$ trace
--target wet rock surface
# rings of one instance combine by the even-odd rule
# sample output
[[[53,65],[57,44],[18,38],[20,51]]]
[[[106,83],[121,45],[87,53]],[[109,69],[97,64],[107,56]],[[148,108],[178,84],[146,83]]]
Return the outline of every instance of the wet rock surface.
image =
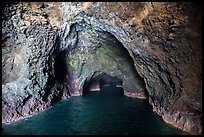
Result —
[[[143,2],[139,3],[129,2],[122,3],[118,2],[80,2],[54,3],[50,2],[46,3],[38,2],[40,3],[7,3],[3,5],[2,18],[2,122],[9,122],[49,107],[56,101],[76,95],[82,95],[84,84],[104,73],[111,76],[119,78],[123,82],[124,94],[128,96],[141,98],[146,97],[153,107],[153,111],[157,112],[167,122],[183,130],[192,134],[202,134],[202,40],[201,7],[199,3],[193,3]]]

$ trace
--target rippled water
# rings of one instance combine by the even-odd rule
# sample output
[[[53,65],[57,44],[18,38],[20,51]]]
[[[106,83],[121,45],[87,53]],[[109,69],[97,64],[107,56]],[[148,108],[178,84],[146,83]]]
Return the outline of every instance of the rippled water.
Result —
[[[151,107],[146,100],[136,99],[127,97],[123,95],[122,89],[113,87],[104,87],[101,92],[91,92],[82,96],[76,97],[72,97],[65,101],[60,102],[56,104],[52,107],[31,117],[20,120],[6,125],[4,124],[2,125],[4,129],[2,133],[7,135],[16,134],[20,135],[27,134],[33,134],[38,135],[42,134],[46,135],[51,134],[61,135],[66,134],[66,135],[87,134],[118,134],[122,135],[131,134],[142,134],[149,135],[147,134],[156,135],[154,134],[163,135],[174,135],[181,134],[182,132],[164,123],[161,119],[157,114],[153,112]]]

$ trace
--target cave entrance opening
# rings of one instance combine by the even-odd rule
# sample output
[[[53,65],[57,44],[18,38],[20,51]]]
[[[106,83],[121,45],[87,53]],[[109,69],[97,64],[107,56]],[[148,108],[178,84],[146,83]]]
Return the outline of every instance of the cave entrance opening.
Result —
[[[84,84],[83,91],[83,95],[89,92],[100,91],[101,91],[106,88],[111,88],[109,87],[115,88],[122,89],[123,92],[123,81],[119,78],[115,76],[115,77],[108,75],[104,73],[102,74],[101,74],[95,77],[90,79],[91,80],[86,80]]]

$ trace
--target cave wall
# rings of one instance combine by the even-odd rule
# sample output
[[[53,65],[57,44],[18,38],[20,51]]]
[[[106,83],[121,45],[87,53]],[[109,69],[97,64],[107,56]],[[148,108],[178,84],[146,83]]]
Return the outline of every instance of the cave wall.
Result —
[[[58,100],[67,98],[72,95],[81,95],[84,82],[92,76],[100,74],[100,65],[96,63],[93,71],[86,70],[91,62],[90,58],[91,54],[86,57],[80,55],[89,53],[92,49],[98,50],[100,55],[106,48],[96,47],[100,45],[95,43],[102,41],[102,36],[106,33],[113,35],[126,49],[133,60],[136,74],[143,78],[149,95],[148,98],[155,112],[162,116],[163,120],[187,132],[194,134],[202,134],[202,41],[201,3],[183,3],[179,2],[175,3],[161,2],[127,2],[123,3],[119,2],[90,2],[44,3],[40,2],[38,3],[19,3],[8,5],[7,3],[3,5],[2,18],[2,122],[7,122],[46,108]],[[65,59],[62,63],[68,71],[63,78],[59,77],[56,69],[56,65],[61,64],[60,59]],[[107,68],[107,71],[114,71]],[[139,85],[137,88],[143,89]],[[113,63],[116,61],[111,61],[109,63]]]
[[[54,98],[53,97],[54,95],[58,96],[58,90],[54,91],[51,91],[49,85],[56,83],[53,75],[54,71],[54,63],[55,55],[58,51],[57,45],[58,41],[57,33],[58,31],[56,27],[55,28],[45,21],[46,20],[43,16],[43,14],[37,14],[33,11],[28,9],[24,9],[24,4],[14,4],[6,3],[4,8],[2,12],[2,55],[2,122],[9,122],[42,110],[50,106]],[[65,91],[64,96],[68,96]]]

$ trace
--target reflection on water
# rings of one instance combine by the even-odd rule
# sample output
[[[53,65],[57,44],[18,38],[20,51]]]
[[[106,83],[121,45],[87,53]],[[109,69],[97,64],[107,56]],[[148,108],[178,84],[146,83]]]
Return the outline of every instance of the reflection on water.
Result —
[[[52,134],[59,135],[95,134],[106,134],[106,135],[110,134],[125,135],[129,134],[162,135],[174,135],[181,134],[182,132],[170,126],[163,122],[159,116],[153,112],[151,107],[146,100],[137,99],[131,98],[124,96],[121,88],[111,87],[104,87],[101,92],[91,92],[82,96],[76,97],[72,97],[65,101],[60,102],[56,104],[52,107],[31,117],[17,121],[7,125],[3,124],[4,129],[2,133],[7,135],[16,134],[21,135],[25,134],[36,135],[41,135],[39,134],[48,135]]]

